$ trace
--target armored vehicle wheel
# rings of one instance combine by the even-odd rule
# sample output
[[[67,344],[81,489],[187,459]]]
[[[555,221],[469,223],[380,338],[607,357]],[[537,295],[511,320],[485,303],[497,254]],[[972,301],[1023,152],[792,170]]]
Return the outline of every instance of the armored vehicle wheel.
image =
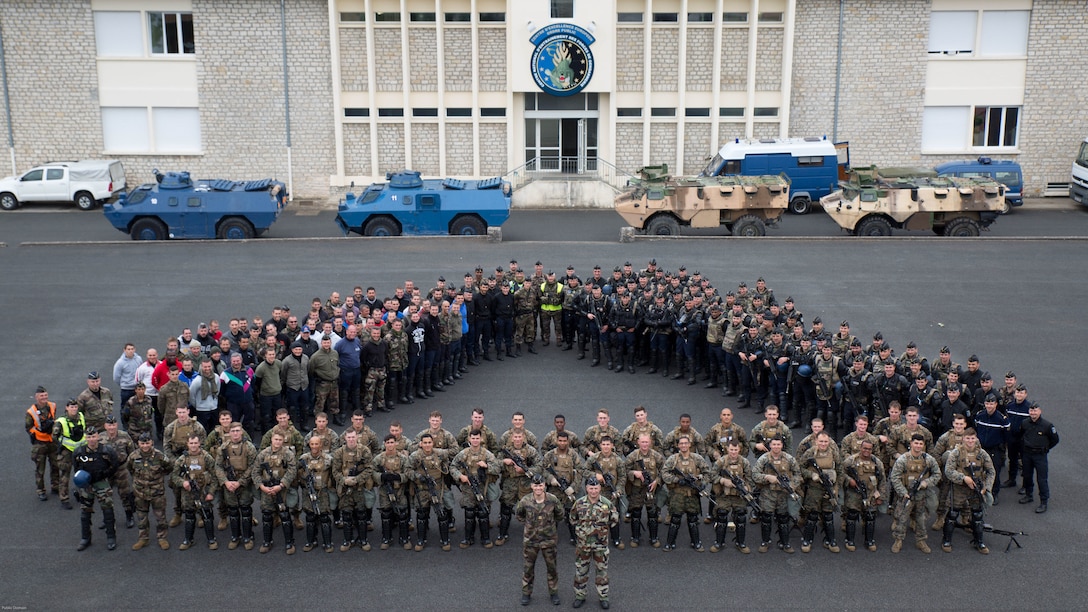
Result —
[[[859,236],[871,236],[875,237],[882,236],[889,236],[893,233],[891,225],[885,218],[877,216],[869,216],[860,221],[855,228],[855,234]]]
[[[943,232],[945,236],[952,237],[976,237],[980,235],[980,227],[978,223],[972,219],[964,217],[951,220],[946,224]]]
[[[766,235],[766,227],[763,221],[758,217],[754,215],[744,215],[734,222],[732,229],[732,235],[742,237],[757,237]]]
[[[1012,210],[1012,204],[1007,200],[1004,200],[1002,209],[1000,210],[1000,214],[1003,215],[1010,213]]]
[[[250,223],[244,219],[230,218],[222,221],[217,231],[217,238],[222,239],[238,240],[245,239],[252,239],[255,235],[254,229]]]
[[[453,220],[450,226],[450,235],[474,236],[483,235],[487,233],[486,225],[478,218],[473,216],[459,216]]]
[[[79,209],[85,211],[93,210],[97,203],[93,196],[89,192],[82,191],[75,194],[74,202]]]
[[[133,240],[163,240],[167,238],[167,229],[165,225],[157,219],[151,218],[143,218],[134,222],[131,229],[131,236]]]
[[[680,227],[678,222],[672,215],[664,214],[652,218],[646,226],[645,230],[648,235],[669,236],[680,235]]]
[[[804,215],[811,211],[811,200],[805,196],[799,196],[791,200],[788,206],[788,209],[790,213],[798,215]]]
[[[400,233],[394,221],[387,217],[377,217],[371,219],[365,224],[364,231],[364,235],[369,236],[385,237],[390,236],[398,236]]]
[[[17,209],[19,206],[19,202],[13,193],[4,193],[0,195],[0,208],[9,211]]]

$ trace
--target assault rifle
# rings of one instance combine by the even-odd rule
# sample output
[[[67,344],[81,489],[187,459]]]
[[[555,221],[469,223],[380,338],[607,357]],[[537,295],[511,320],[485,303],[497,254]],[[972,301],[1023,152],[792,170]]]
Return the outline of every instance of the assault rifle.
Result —
[[[397,495],[392,483],[381,479],[382,482],[381,487],[388,500],[391,505],[395,506],[397,501]],[[379,474],[384,474],[388,473],[384,465],[379,464],[378,468]]]
[[[976,476],[976,466],[969,464],[965,468],[969,477],[971,477],[975,485],[973,492],[973,496],[977,499],[981,512],[985,513],[986,505],[982,490],[983,484],[982,479]]]
[[[277,478],[274,478],[272,470],[268,462],[264,462],[260,464],[261,470],[268,476],[263,483],[267,488],[272,488],[281,484],[281,480]],[[273,501],[276,503],[278,512],[283,512],[286,510],[282,495],[283,495],[283,491],[281,491],[275,495]]]
[[[605,485],[608,489],[611,495],[615,497],[617,492],[615,486],[613,475],[605,471],[596,459],[591,463],[590,468],[603,475]]]
[[[856,484],[855,489],[862,498],[863,507],[867,513],[870,509],[870,503],[867,485],[859,475],[856,469],[852,466],[845,468],[846,475],[854,480]]]
[[[931,466],[927,465],[923,471],[913,483],[906,498],[904,498],[904,504],[914,499],[921,486],[922,482],[928,477],[932,470]]]
[[[841,379],[846,393],[849,400],[854,409],[855,417],[864,413],[867,417],[869,411],[858,403],[852,384],[850,382],[850,378],[853,376],[851,367],[851,371],[847,373],[847,378]],[[864,382],[864,377],[865,371],[862,370],[860,381]]]
[[[310,470],[305,460],[300,459],[298,465],[299,469],[304,469],[306,472],[306,481],[309,499],[315,516],[320,515],[320,511],[319,507],[315,481],[315,476],[312,470]]]
[[[840,508],[837,500],[837,496],[834,488],[834,484],[824,471],[819,465],[815,458],[810,458],[808,462],[810,467],[816,471],[819,476],[824,491],[831,503],[833,512],[839,512]]]
[[[726,477],[730,479],[737,493],[755,513],[760,513],[761,509],[753,494],[748,489],[744,483],[743,479],[726,469],[722,469],[719,473],[719,477]]]
[[[680,484],[696,491],[701,497],[706,497],[711,505],[716,506],[717,505],[706,484],[701,484],[693,475],[685,473],[676,468],[672,468],[671,473],[677,477]]]
[[[766,465],[771,468],[778,481],[779,485],[787,492],[790,498],[796,501],[800,499],[800,497],[795,491],[790,483],[789,478],[785,475],[778,471],[772,462],[768,461]]]
[[[488,514],[489,510],[486,503],[486,498],[482,486],[483,480],[478,474],[474,476],[467,464],[463,460],[458,462],[458,465],[462,467],[464,475],[468,478],[470,487],[476,501],[478,510]],[[483,468],[476,468],[480,470]]]
[[[436,480],[427,472],[424,465],[419,473],[427,486],[432,505],[435,509],[437,519],[440,521],[447,520],[446,510],[441,498]]]
[[[189,464],[183,464],[180,470],[180,475],[184,481],[189,482],[190,492],[196,509],[205,521],[210,520],[204,502],[204,495],[203,488],[195,479]]]
[[[229,458],[229,451],[225,445],[222,449],[222,453],[226,474],[229,481],[236,481],[238,480],[236,471]]]
[[[507,458],[511,459],[514,465],[519,468],[522,469],[526,476],[529,476],[530,469],[525,463],[522,457],[512,452],[507,448],[503,447],[502,452]]]

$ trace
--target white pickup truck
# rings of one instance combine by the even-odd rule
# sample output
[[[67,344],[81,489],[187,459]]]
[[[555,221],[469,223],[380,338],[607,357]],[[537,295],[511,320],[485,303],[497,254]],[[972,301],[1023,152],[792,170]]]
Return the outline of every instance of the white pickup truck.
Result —
[[[0,209],[13,210],[28,202],[74,202],[80,210],[91,210],[100,202],[112,199],[115,195],[124,191],[126,186],[124,168],[119,160],[87,160],[85,161],[53,162],[37,166],[17,176],[6,177],[0,181]]]

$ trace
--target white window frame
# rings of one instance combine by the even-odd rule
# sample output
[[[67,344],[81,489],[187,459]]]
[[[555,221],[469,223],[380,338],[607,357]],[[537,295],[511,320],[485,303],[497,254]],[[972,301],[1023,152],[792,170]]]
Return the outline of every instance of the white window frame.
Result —
[[[101,107],[104,154],[145,155],[203,155],[199,107],[162,107],[134,106],[132,107]],[[172,146],[166,142],[159,142],[172,133],[188,138],[189,142],[178,146]],[[195,113],[196,126],[179,121],[178,111],[191,111]],[[124,137],[120,138],[111,137],[115,130]],[[129,131],[124,131],[124,127],[130,127]]]
[[[920,149],[923,154],[965,154],[990,152],[1011,153],[1018,152],[1019,135],[1023,113],[1023,106],[1007,106],[963,105],[961,106],[928,106],[923,109],[923,117]],[[986,109],[984,116],[984,135],[989,132],[990,112],[991,108],[1001,108],[1000,145],[974,145],[974,118],[978,109]],[[1008,115],[1008,109],[1017,109],[1017,120],[1014,136],[1017,142],[1013,144],[1004,144],[1004,125]]]
[[[145,58],[144,30],[143,25],[144,21],[143,14],[139,11],[93,11],[94,28],[96,47],[96,56],[100,58]]]
[[[957,59],[978,58],[1026,58],[1031,18],[1031,10],[980,10],[931,11],[927,47],[930,58],[953,58]],[[973,23],[973,31],[964,33],[959,37],[963,39],[958,46],[971,48],[949,49],[933,49],[934,26],[938,26],[938,35],[946,35],[956,27],[956,23],[945,23],[942,19],[953,20],[958,19],[963,20],[970,19]],[[1018,48],[1011,52],[1004,49],[1003,43],[1015,39]],[[1012,25],[1017,26],[1014,31],[1007,28]],[[940,21],[934,22],[935,16]]]
[[[182,17],[187,15],[192,22],[193,13],[188,11],[146,11],[147,37],[147,51],[149,56],[158,58],[165,57],[183,57],[195,55],[195,31],[193,32],[193,52],[185,52],[185,46],[183,22]],[[166,21],[166,15],[174,15],[176,32],[178,44],[178,52],[169,52],[166,35],[167,28]],[[163,52],[156,52],[153,47],[153,28],[152,19],[157,14],[161,20],[163,31]]]
[[[972,106],[972,128],[971,141],[973,150],[1017,149],[1019,140],[1020,122],[1023,115],[1023,108],[1019,106],[998,106]],[[1000,126],[998,126],[999,141],[998,145],[982,144],[974,144],[974,118],[982,108],[986,110],[983,114],[984,120],[982,134],[984,141],[988,141],[988,136],[991,129],[991,110],[996,109],[1001,109],[1000,118]],[[1013,135],[1015,142],[1011,144],[1004,143],[1006,129],[1005,128],[1010,109],[1016,109],[1016,123]]]

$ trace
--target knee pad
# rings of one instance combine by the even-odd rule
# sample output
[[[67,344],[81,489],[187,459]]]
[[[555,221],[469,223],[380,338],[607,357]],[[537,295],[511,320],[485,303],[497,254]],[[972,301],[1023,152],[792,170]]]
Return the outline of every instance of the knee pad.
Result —
[[[683,517],[681,513],[680,513],[670,515],[670,524],[677,527],[681,526],[682,519]]]
[[[959,517],[961,512],[957,509],[950,509],[947,514],[946,519],[947,521],[958,522]]]
[[[739,508],[732,511],[732,518],[735,523],[740,523],[746,520],[747,511],[743,508]]]
[[[860,512],[856,510],[847,510],[847,517],[846,515],[847,520],[854,521],[858,520],[860,516]]]

